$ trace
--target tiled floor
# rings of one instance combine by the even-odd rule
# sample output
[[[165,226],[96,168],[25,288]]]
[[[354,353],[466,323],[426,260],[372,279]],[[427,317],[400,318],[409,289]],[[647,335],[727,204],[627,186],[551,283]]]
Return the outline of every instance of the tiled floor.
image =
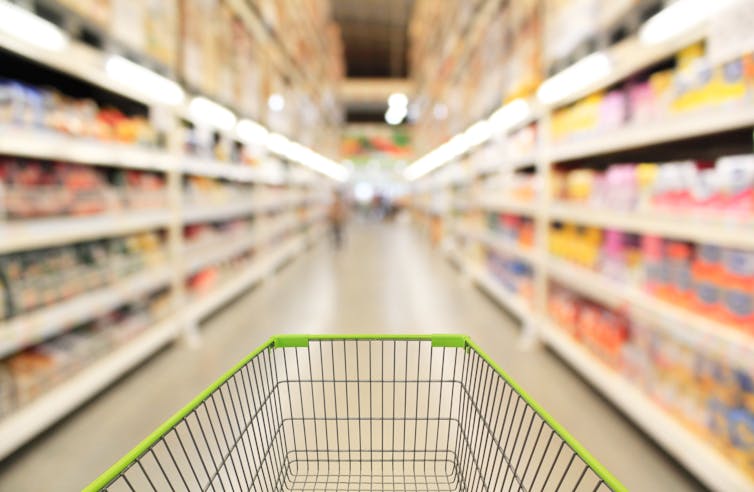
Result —
[[[457,275],[439,253],[430,249],[426,242],[405,225],[352,225],[345,250],[336,252],[323,243],[294,262],[282,272],[228,306],[203,325],[201,346],[193,349],[183,342],[167,349],[132,374],[0,465],[0,491],[27,491],[78,490],[114,462],[174,412],[247,353],[274,333],[299,332],[373,333],[462,332],[471,335],[488,353],[631,490],[644,491],[698,490],[699,486],[548,350],[541,348],[517,349],[517,326],[491,301]]]

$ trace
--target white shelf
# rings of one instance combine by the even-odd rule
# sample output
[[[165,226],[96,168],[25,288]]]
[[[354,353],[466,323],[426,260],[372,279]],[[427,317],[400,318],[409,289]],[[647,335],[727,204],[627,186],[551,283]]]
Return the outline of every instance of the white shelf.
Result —
[[[168,284],[171,278],[171,268],[163,267],[148,267],[145,271],[131,275],[116,284],[99,288],[79,295],[67,300],[3,321],[0,327],[0,358],[23,348],[63,332],[80,323],[104,314],[132,300]]]
[[[136,232],[166,227],[170,220],[170,213],[162,211],[145,210],[122,213],[115,213],[84,217],[71,217],[38,219],[0,223],[0,253],[55,246],[76,242],[128,234]]]
[[[183,213],[184,222],[188,224],[192,223],[203,222],[228,220],[238,217],[248,216],[253,214],[258,211],[259,205],[255,203],[238,203],[234,204],[210,207],[194,206],[188,206],[184,208]]]
[[[245,164],[233,164],[225,162],[185,156],[182,160],[180,168],[183,173],[223,179],[240,182],[257,182],[269,184],[280,184],[280,179],[276,177]]]
[[[529,323],[532,319],[532,311],[519,296],[507,290],[488,272],[482,269],[471,267],[469,271],[473,280],[511,313],[524,323]]]
[[[718,219],[710,215],[672,214],[660,211],[654,212],[623,212],[561,202],[551,204],[550,215],[555,219],[608,228],[615,228],[631,232],[658,235],[665,237],[689,240],[701,243],[712,243],[723,246],[750,249],[754,249],[754,219],[737,219],[733,217],[727,217],[722,213],[716,214]]]
[[[73,137],[49,131],[12,129],[3,129],[3,134],[0,140],[0,154],[37,159],[71,162],[92,165],[166,172],[175,168],[175,161],[173,156],[164,151],[140,147],[135,144],[128,144],[98,141],[91,139]]]
[[[496,233],[489,231],[475,231],[463,228],[455,228],[457,234],[482,243],[493,249],[505,254],[517,257],[533,265],[538,264],[534,250],[528,250],[513,242],[504,238],[496,237]]]
[[[549,323],[543,323],[541,333],[544,340],[549,345],[599,391],[674,457],[711,489],[729,492],[747,491],[754,490],[754,481],[751,480],[711,446],[688,430],[674,418],[665,412],[633,384],[604,365],[586,350]]]
[[[720,133],[727,131],[754,126],[754,106],[750,103],[740,103],[726,107],[705,109],[681,114],[661,121],[642,123],[636,123],[579,141],[554,145],[548,156],[555,162],[609,154],[653,145]]]
[[[234,278],[222,284],[214,291],[191,302],[187,310],[188,319],[197,323],[248,288],[274,272],[278,267],[303,250],[305,243],[301,236],[291,240],[271,253],[264,253],[253,259],[249,268]]]
[[[189,275],[195,273],[206,266],[218,263],[236,256],[250,249],[260,242],[260,235],[256,233],[251,233],[240,237],[232,237],[215,241],[210,244],[194,247],[190,247],[185,250],[185,255],[187,263],[186,271]]]
[[[215,264],[238,255],[256,246],[262,246],[276,236],[295,226],[298,222],[292,219],[282,221],[271,228],[267,227],[265,231],[254,231],[240,237],[232,237],[212,242],[208,244],[188,248],[185,255],[188,260],[187,273],[192,274],[208,265]]]
[[[522,215],[533,217],[539,214],[539,209],[536,202],[525,202],[516,200],[500,198],[501,197],[491,198],[482,196],[473,203],[473,205],[486,210],[507,213]]]
[[[632,316],[639,317],[670,330],[679,330],[686,333],[692,332],[702,337],[733,344],[738,347],[754,350],[754,338],[732,327],[704,317],[656,298],[638,288],[624,282],[614,281],[603,275],[586,269],[563,260],[550,257],[548,261],[548,272],[555,280],[579,293],[613,308],[628,308]]]
[[[54,423],[106,388],[128,371],[176,337],[179,331],[179,324],[173,319],[169,319],[153,326],[120,348],[96,361],[67,381],[63,382],[22,408],[0,420],[0,460]]]

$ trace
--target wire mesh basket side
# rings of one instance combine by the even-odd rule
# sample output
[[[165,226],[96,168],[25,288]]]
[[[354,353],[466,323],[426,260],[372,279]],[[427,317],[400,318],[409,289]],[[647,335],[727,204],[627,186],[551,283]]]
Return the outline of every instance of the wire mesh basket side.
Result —
[[[192,491],[219,490],[281,490],[286,451],[282,432],[282,415],[276,389],[277,385],[274,362],[274,348],[264,350],[237,371],[151,446],[106,486],[105,490],[117,491],[126,490],[188,490]]]
[[[497,369],[475,350],[470,350],[465,361],[462,382],[464,401],[461,407],[458,447],[459,465],[463,483],[461,490],[489,490],[544,491],[548,490],[607,491],[611,489],[526,399]]]

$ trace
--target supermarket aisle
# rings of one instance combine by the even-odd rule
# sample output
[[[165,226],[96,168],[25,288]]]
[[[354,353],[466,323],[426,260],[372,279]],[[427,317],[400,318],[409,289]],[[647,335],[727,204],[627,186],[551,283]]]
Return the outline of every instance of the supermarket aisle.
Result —
[[[168,349],[106,393],[0,466],[0,491],[77,490],[124,453],[236,361],[275,332],[467,332],[497,360],[621,480],[632,490],[692,490],[698,486],[550,353],[543,349],[522,352],[515,347],[516,326],[488,299],[471,286],[463,284],[449,265],[407,226],[358,225],[351,228],[346,250],[336,253],[322,243],[280,274],[241,298],[204,325],[200,350],[192,350],[183,343]]]

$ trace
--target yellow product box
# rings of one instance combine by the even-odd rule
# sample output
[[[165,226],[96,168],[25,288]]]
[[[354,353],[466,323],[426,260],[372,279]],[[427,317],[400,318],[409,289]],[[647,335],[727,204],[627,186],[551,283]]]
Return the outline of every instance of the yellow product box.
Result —
[[[146,49],[148,54],[171,68],[175,68],[177,63],[178,49],[178,0],[147,0],[147,14],[145,19]]]
[[[58,0],[58,2],[84,18],[104,27],[110,25],[110,20],[112,15],[111,4],[111,0]]]

